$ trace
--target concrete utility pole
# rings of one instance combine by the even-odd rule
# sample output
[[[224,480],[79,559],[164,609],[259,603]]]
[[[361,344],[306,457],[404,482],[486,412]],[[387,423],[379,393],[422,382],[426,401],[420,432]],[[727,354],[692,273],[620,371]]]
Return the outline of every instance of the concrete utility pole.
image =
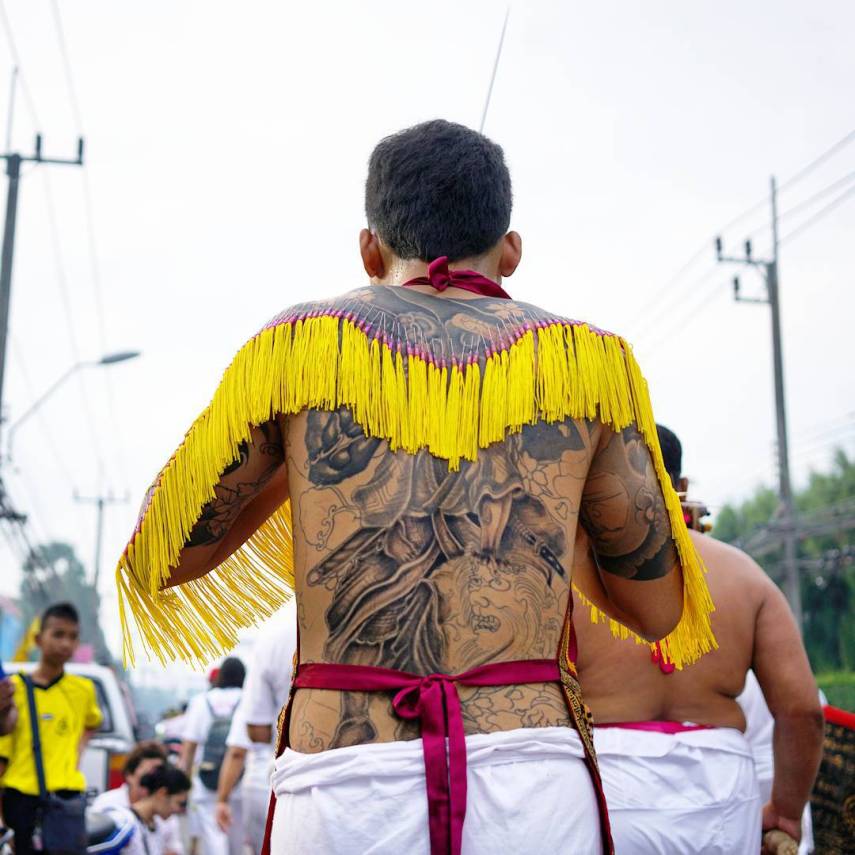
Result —
[[[71,159],[45,158],[42,154],[42,135],[37,133],[35,140],[34,154],[25,156],[15,152],[10,152],[0,155],[6,162],[6,172],[8,183],[5,223],[0,266],[0,425],[2,425],[2,412],[10,301],[19,182],[21,164],[27,162],[42,164],[72,165],[79,166],[83,164],[84,138],[78,138],[77,158]]]
[[[779,510],[777,527],[781,535],[784,551],[783,563],[786,595],[800,630],[803,621],[797,547],[798,539],[790,475],[780,314],[777,194],[776,180],[773,175],[770,180],[771,203],[772,259],[768,260],[753,259],[751,241],[745,241],[745,257],[724,257],[721,237],[717,237],[715,242],[717,261],[752,266],[758,268],[766,281],[766,298],[746,298],[741,295],[739,277],[734,278],[734,299],[738,302],[769,304],[771,318],[779,480]]]
[[[92,583],[94,590],[98,591],[101,561],[104,509],[108,504],[128,503],[128,497],[116,498],[110,493],[93,497],[84,497],[75,493],[74,497],[77,502],[95,505],[97,513],[95,554],[94,559],[94,574]]]

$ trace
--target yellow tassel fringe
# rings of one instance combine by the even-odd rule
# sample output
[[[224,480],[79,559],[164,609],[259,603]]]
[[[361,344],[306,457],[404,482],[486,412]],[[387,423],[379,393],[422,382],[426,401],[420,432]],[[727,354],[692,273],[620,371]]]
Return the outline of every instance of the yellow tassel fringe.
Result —
[[[404,353],[369,335],[351,320],[324,315],[280,323],[257,334],[239,352],[226,371],[209,407],[200,415],[158,478],[137,531],[119,562],[117,576],[125,659],[133,663],[133,636],[140,635],[144,648],[164,661],[173,657],[196,663],[216,657],[236,644],[238,630],[269,616],[292,594],[294,579],[290,506],[287,501],[233,556],[204,578],[161,592],[162,587],[204,505],[212,499],[221,472],[236,459],[239,445],[250,438],[250,425],[263,423],[276,414],[293,414],[308,408],[331,410],[347,405],[364,431],[412,454],[425,447],[456,471],[462,460],[475,460],[479,451],[534,422],[598,417],[616,432],[635,422],[649,449],[663,490],[684,575],[684,614],[663,646],[677,667],[690,663],[716,646],[709,619],[713,606],[703,577],[704,569],[686,530],[680,504],[663,464],[647,387],[628,344],[622,338],[564,322],[524,331],[510,347],[487,355],[482,376],[478,360],[439,365],[417,352]],[[632,633],[615,621],[609,621],[614,635],[625,638]],[[593,620],[605,618],[590,602]]]

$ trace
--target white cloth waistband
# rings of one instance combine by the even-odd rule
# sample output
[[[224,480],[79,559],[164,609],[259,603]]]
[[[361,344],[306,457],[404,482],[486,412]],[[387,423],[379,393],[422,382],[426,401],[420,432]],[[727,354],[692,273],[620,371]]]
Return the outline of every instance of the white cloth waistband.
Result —
[[[595,747],[598,755],[623,755],[645,757],[658,757],[665,756],[677,746],[684,746],[711,749],[727,753],[753,758],[750,746],[742,732],[734,728],[709,728],[672,734],[618,727],[595,728],[594,737]]]
[[[421,739],[349,746],[311,754],[286,749],[276,762],[272,778],[273,789],[277,796],[332,784],[340,784],[351,779],[374,779],[416,776],[424,777],[424,759]],[[523,728],[486,734],[466,736],[467,764],[469,769],[510,763],[535,762],[548,758],[584,758],[584,750],[577,731],[569,727],[546,727],[542,728]]]

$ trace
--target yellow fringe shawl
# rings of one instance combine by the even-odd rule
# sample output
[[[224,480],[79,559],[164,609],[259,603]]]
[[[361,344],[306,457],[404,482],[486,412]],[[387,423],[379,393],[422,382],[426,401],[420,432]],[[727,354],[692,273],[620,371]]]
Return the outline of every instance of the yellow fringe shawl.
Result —
[[[204,505],[212,500],[221,472],[237,458],[239,444],[249,439],[250,425],[263,423],[276,414],[293,414],[308,408],[331,410],[346,405],[367,434],[387,440],[392,448],[414,453],[424,447],[457,470],[461,459],[475,460],[478,451],[539,420],[552,422],[569,418],[598,418],[617,432],[634,422],[650,450],[665,499],[684,575],[684,608],[682,618],[663,646],[677,667],[693,662],[716,645],[708,617],[713,607],[703,575],[705,570],[689,538],[678,499],[664,468],[646,383],[626,341],[581,324],[558,321],[521,329],[509,346],[486,353],[483,376],[477,358],[449,365],[435,361],[418,349],[402,350],[368,334],[366,325],[337,314],[279,321],[261,331],[236,354],[207,409],[199,416],[153,486],[136,531],[118,563],[117,580],[125,660],[134,662],[132,639],[137,633],[146,649],[160,659],[179,658],[191,663],[208,661],[236,645],[238,630],[270,616],[293,592],[294,580],[290,502],[286,502],[240,549],[207,576],[165,591],[160,591]],[[613,634],[624,638],[633,634],[615,620],[609,620]],[[594,619],[608,619],[588,601]]]

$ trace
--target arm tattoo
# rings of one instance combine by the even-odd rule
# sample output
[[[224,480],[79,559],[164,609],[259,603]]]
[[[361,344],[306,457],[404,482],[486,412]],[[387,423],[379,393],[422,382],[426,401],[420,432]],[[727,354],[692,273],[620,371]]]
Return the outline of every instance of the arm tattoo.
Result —
[[[600,569],[620,577],[640,581],[656,579],[665,575],[676,565],[677,557],[671,534],[671,526],[663,496],[648,449],[635,427],[628,427],[622,433],[611,436],[592,464],[583,496],[580,514],[581,522],[592,540],[595,556]]]
[[[261,435],[257,444],[243,443],[239,446],[237,459],[226,467],[222,474],[220,483],[214,488],[215,498],[203,507],[200,517],[191,531],[186,544],[187,547],[214,545],[221,541],[248,502],[260,493],[283,460],[283,448],[278,426],[272,421],[258,427]]]

